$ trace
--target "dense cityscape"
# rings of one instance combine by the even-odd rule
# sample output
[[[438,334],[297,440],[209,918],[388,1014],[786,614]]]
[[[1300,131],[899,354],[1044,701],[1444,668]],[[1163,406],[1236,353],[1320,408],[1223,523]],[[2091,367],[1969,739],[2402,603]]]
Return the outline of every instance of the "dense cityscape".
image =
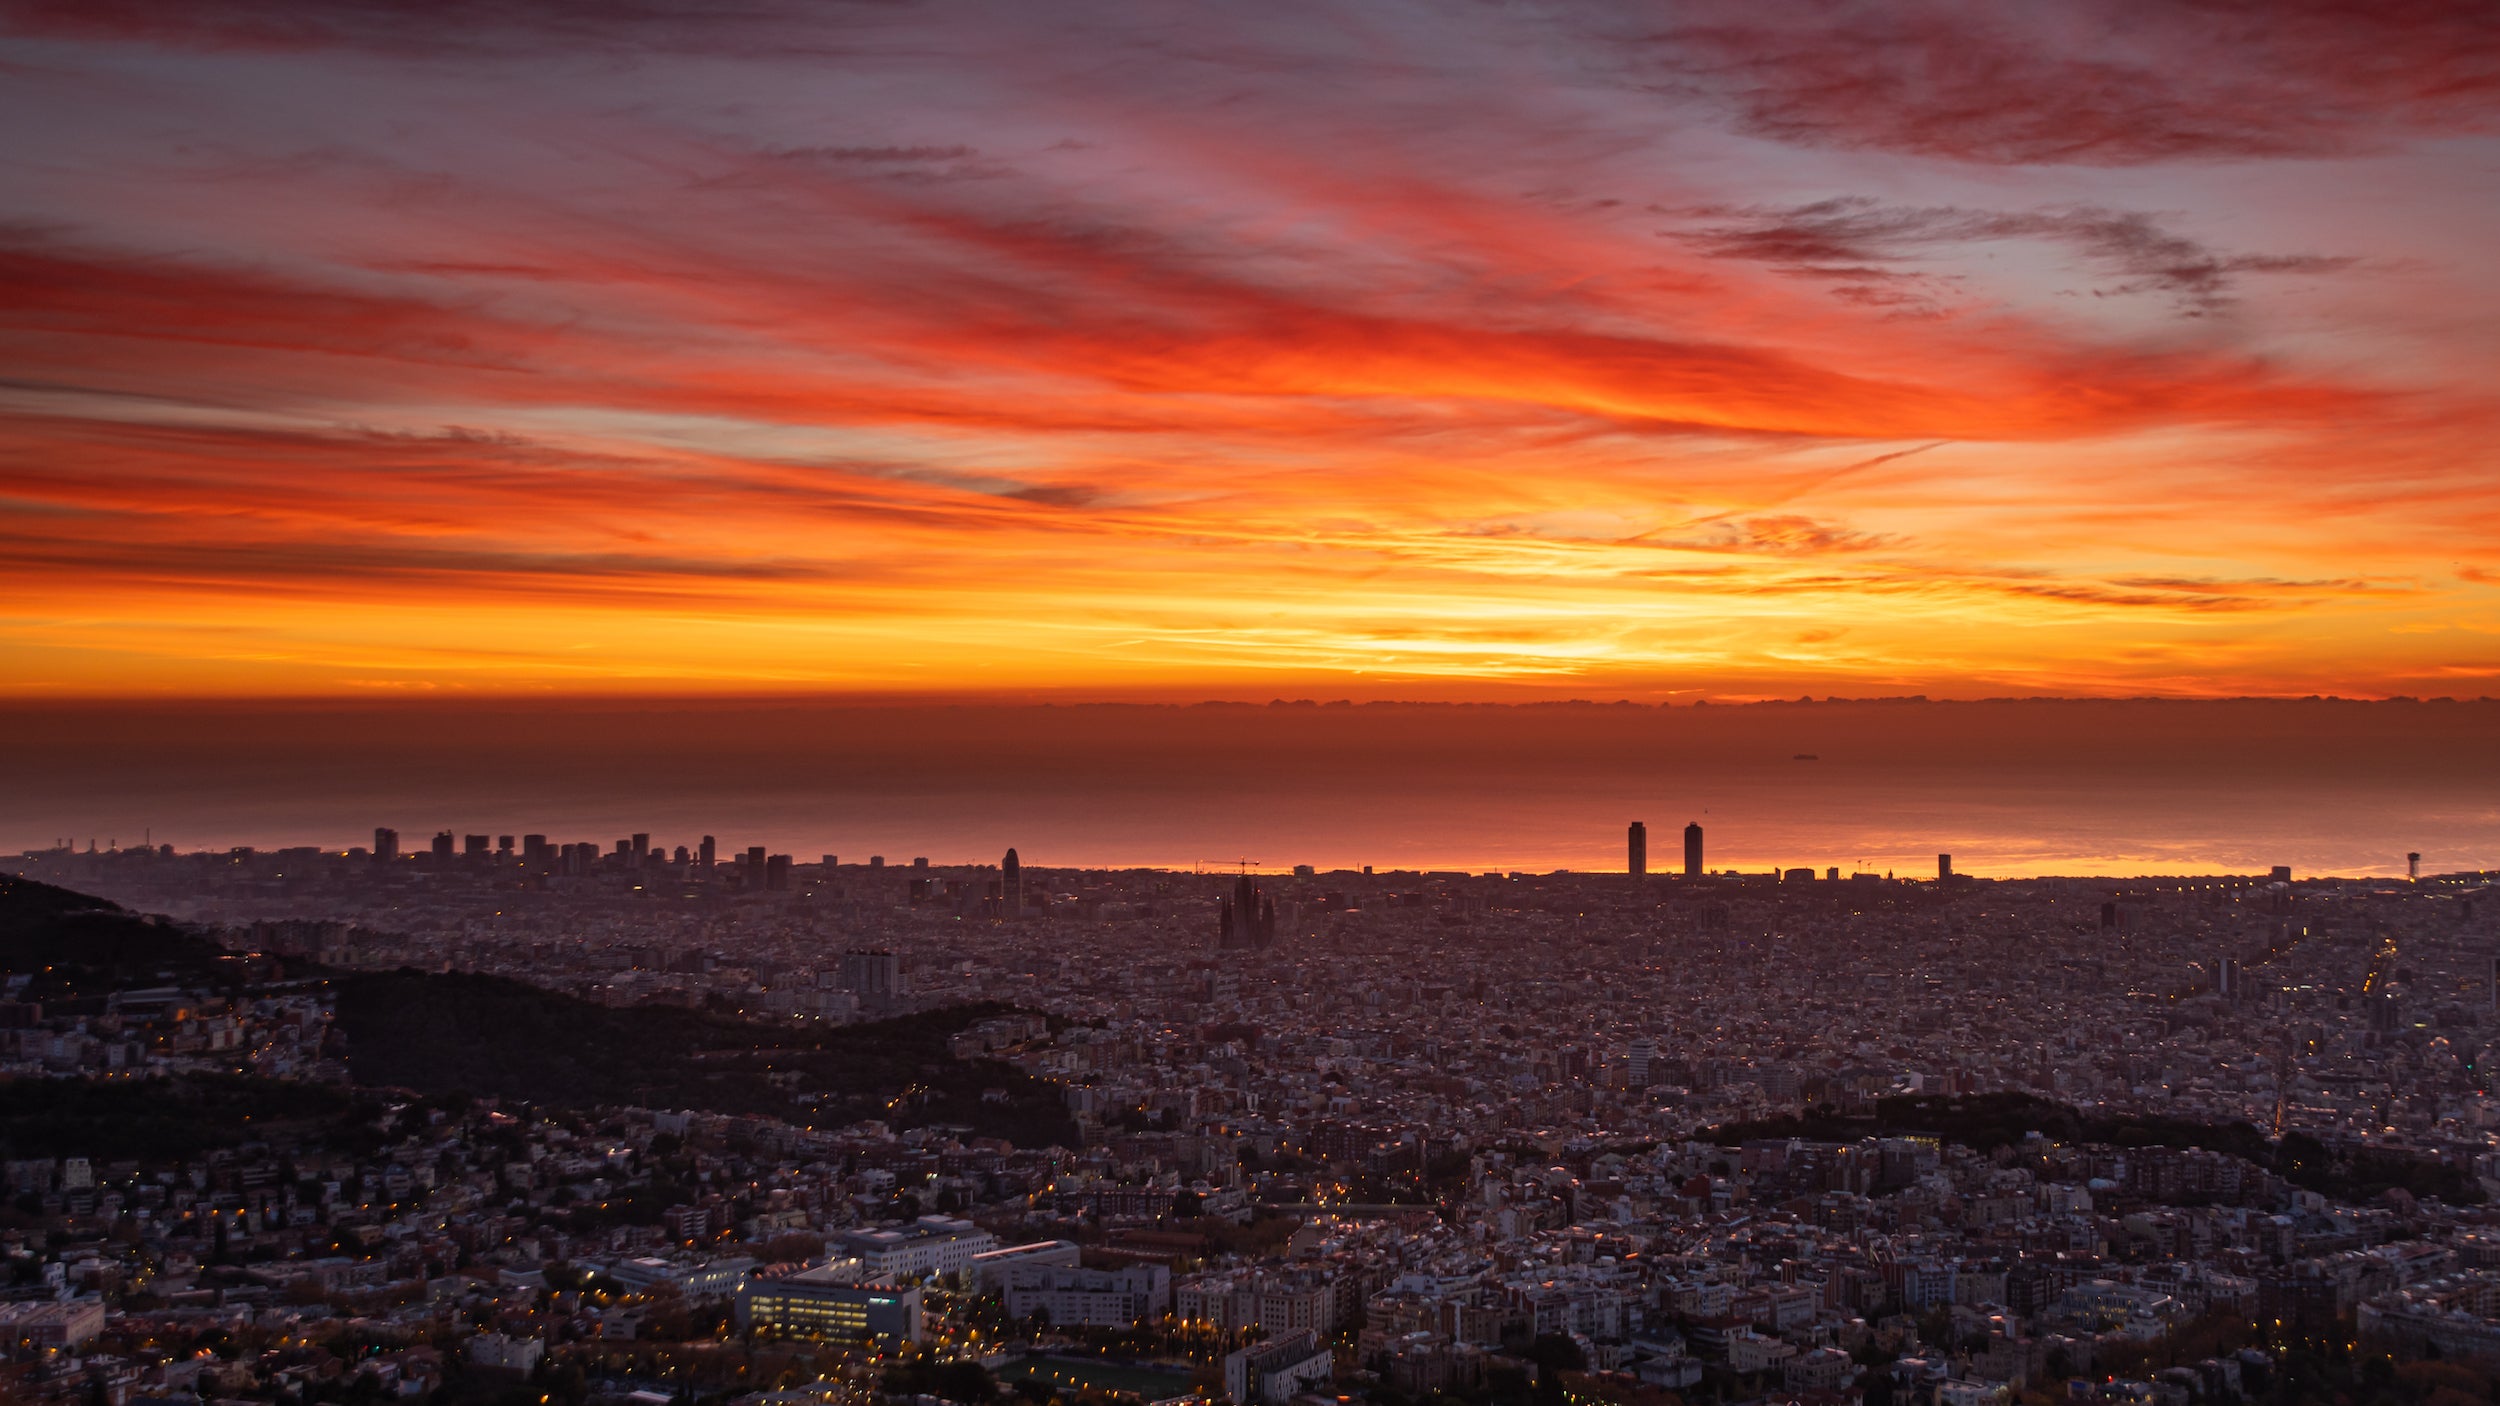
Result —
[[[1698,824],[1662,874],[1635,824],[1618,873],[1101,871],[777,855],[765,848],[439,833],[427,844],[265,852],[61,846],[24,855],[8,899],[6,1306],[21,1399],[741,1401],[1096,1399],[1916,1403],[2309,1400],[2329,1373],[2378,1361],[2413,1401],[2500,1352],[2500,1149],[2487,1072],[2500,1040],[2500,920],[2485,874],[2001,880],[1813,870],[1711,871]]]
[[[2500,0],[1270,0],[0,0],[0,1406],[2500,1406]]]

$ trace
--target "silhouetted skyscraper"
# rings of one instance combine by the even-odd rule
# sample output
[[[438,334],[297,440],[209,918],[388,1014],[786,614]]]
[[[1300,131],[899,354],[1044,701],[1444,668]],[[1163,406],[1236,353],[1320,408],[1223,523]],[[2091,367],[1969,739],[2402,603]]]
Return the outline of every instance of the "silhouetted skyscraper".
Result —
[[[1645,876],[1647,871],[1647,839],[1645,823],[1635,820],[1628,826],[1628,858],[1627,869],[1631,877],[1637,879]]]
[[[437,832],[432,842],[432,857],[437,864],[448,865],[454,857],[455,835],[450,831]]]
[[[717,850],[715,836],[705,835],[700,839],[698,865],[701,870],[708,872],[715,867]]]
[[[1937,857],[1937,876],[1939,884],[1950,884],[1953,878],[1952,857],[1950,853],[1939,853]]]
[[[1249,875],[1243,874],[1237,880],[1233,894],[1220,903],[1217,949],[1223,951],[1264,949],[1273,946],[1276,922],[1273,900],[1263,896]]]
[[[1021,916],[1023,905],[1020,862],[1017,850],[1011,847],[1005,853],[1002,863],[1002,916],[1009,920],[1015,920]]]
[[[899,1003],[902,991],[899,957],[891,950],[855,950],[846,951],[842,959],[841,980],[843,988],[855,994],[863,1011],[873,1015],[890,1014]]]
[[[1704,829],[1697,821],[1687,824],[1684,833],[1684,875],[1688,878],[1698,878],[1704,874]]]
[[[1653,1084],[1658,1052],[1655,1041],[1645,1035],[1630,1042],[1627,1052],[1627,1064],[1626,1084],[1630,1089],[1645,1090]]]
[[[395,860],[399,854],[399,836],[395,829],[378,826],[375,831],[372,858],[374,862],[385,863]]]

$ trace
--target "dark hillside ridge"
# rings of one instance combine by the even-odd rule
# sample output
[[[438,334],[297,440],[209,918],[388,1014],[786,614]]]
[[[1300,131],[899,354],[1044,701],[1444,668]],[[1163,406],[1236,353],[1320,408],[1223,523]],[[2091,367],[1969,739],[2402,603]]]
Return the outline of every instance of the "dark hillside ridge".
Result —
[[[947,1048],[953,1034],[1011,1008],[993,1004],[954,1006],[871,1023],[825,1029],[774,1026],[674,1006],[608,1007],[499,976],[404,971],[348,975],[339,981],[338,1021],[357,1082],[408,1088],[427,1095],[466,1093],[565,1107],[624,1105],[772,1116],[825,1129],[875,1117],[902,1126],[957,1124],[1025,1146],[1077,1144],[1055,1087],[996,1061],[954,1059]]]
[[[2059,1143],[2143,1147],[2199,1148],[2242,1158],[2304,1189],[2356,1203],[2395,1190],[2458,1204],[2480,1204],[2485,1198],[2471,1171],[2428,1157],[2381,1149],[2330,1146],[2305,1133],[2293,1132],[2273,1141],[2247,1122],[2220,1124],[2157,1117],[2113,1118],[2021,1092],[1952,1096],[1909,1096],[1879,1099],[1869,1116],[1845,1116],[1827,1109],[1810,1109],[1806,1114],[1722,1125],[1712,1131],[1721,1143],[1790,1138],[1842,1143],[1869,1137],[1929,1136],[1984,1152],[2000,1146],[2021,1147],[2030,1132]]]
[[[163,1080],[111,1081],[72,1079],[29,1079],[0,1082],[0,1158],[17,1159],[75,1156],[171,1163],[256,1142],[286,1143],[301,1137],[348,1143],[374,1139],[369,1120],[379,1111],[380,1096],[325,1084],[239,1076],[187,1075]]]
[[[1054,1086],[994,1060],[955,1060],[948,1047],[953,1034],[1010,1008],[992,1004],[954,1006],[863,1025],[819,1029],[768,1024],[676,1007],[612,1008],[505,978],[472,974],[326,971],[305,963],[247,959],[184,927],[135,914],[102,899],[26,879],[0,878],[0,974],[30,976],[23,999],[99,1010],[111,993],[172,984],[238,992],[245,980],[279,975],[329,980],[337,997],[337,1026],[356,1082],[435,1095],[455,1092],[567,1108],[625,1105],[771,1116],[822,1129],[876,1117],[896,1126],[957,1125],[1022,1146],[1075,1145],[1079,1137]],[[169,1139],[191,1141],[244,1086],[204,1086],[129,1108],[134,1119],[162,1119]],[[92,1133],[112,1123],[117,1096],[25,1093],[12,1109]],[[61,1140],[28,1126],[29,1147]]]
[[[184,928],[134,914],[106,900],[22,878],[0,877],[0,973],[33,976],[24,993],[28,1000],[56,1000],[100,997],[113,991],[173,983],[226,985],[244,976],[245,964],[219,945]]]

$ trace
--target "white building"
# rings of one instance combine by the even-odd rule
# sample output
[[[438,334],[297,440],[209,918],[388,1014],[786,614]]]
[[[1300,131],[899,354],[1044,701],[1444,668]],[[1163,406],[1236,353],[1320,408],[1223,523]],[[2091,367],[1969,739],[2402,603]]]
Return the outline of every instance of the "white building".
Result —
[[[1175,1287],[1175,1310],[1182,1318],[1227,1332],[1257,1327],[1274,1336],[1305,1329],[1326,1334],[1341,1326],[1359,1300],[1332,1277],[1308,1270],[1271,1275],[1263,1272],[1222,1272],[1195,1277]]]
[[[999,1249],[997,1237],[969,1221],[945,1216],[924,1216],[907,1227],[852,1231],[841,1236],[835,1247],[835,1256],[859,1259],[868,1277],[910,1283],[939,1274],[968,1272],[977,1256]]]
[[[963,1277],[964,1289],[976,1293],[996,1290],[999,1286],[998,1273],[1011,1266],[1020,1265],[1074,1266],[1080,1263],[1080,1247],[1072,1241],[1051,1240],[1006,1247],[975,1255]]]
[[[2009,1392],[2004,1384],[1976,1382],[1956,1379],[1936,1384],[1936,1406],[1999,1406],[2008,1398]]]
[[[545,1346],[542,1340],[535,1338],[514,1338],[498,1333],[482,1333],[469,1340],[468,1353],[470,1360],[480,1367],[525,1374],[531,1372],[544,1357]]]
[[[642,1292],[663,1284],[672,1286],[688,1299],[732,1296],[738,1292],[757,1263],[752,1257],[742,1257],[694,1263],[680,1262],[648,1256],[614,1262],[607,1267],[606,1274],[631,1291]]]
[[[41,1347],[76,1347],[97,1337],[105,1327],[106,1313],[102,1298],[90,1296],[54,1302],[22,1301],[0,1305],[0,1343],[28,1342]]]
[[[1225,1388],[1236,1406],[1255,1406],[1286,1401],[1308,1388],[1328,1380],[1333,1374],[1333,1359],[1328,1349],[1312,1331],[1301,1330],[1238,1350],[1225,1358]]]
[[[1781,1369],[1788,1360],[1796,1355],[1796,1347],[1784,1341],[1765,1336],[1748,1327],[1728,1334],[1726,1340],[1727,1362],[1730,1369],[1741,1374]]]
[[[1119,1327],[1160,1317],[1170,1309],[1171,1295],[1169,1268],[1158,1264],[1140,1264],[1109,1270],[1027,1262],[996,1271],[1009,1317],[1022,1319],[1041,1311],[1052,1326],[1082,1325]]]

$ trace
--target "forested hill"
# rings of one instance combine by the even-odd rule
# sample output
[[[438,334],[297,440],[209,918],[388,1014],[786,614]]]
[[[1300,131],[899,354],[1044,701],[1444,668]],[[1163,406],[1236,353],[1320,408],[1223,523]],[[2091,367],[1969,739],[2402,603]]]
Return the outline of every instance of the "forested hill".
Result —
[[[571,1108],[620,1104],[768,1115],[819,1128],[879,1117],[899,1126],[957,1124],[1025,1146],[1074,1145],[1078,1137],[1054,1086],[995,1061],[957,1061],[948,1050],[950,1036],[1007,1008],[966,1004],[863,1025],[824,1028],[762,1023],[676,1007],[611,1008],[502,977],[417,972],[346,973],[294,962],[247,961],[188,928],[129,912],[103,899],[25,879],[0,877],[0,974],[28,977],[22,996],[75,1011],[119,991],[174,984],[243,994],[247,983],[278,975],[329,981],[350,1069],[357,1083],[434,1094],[461,1092]]]
[[[2426,1156],[2396,1150],[2329,1146],[2301,1131],[2271,1140],[2247,1122],[2217,1124],[2185,1119],[2088,1112],[2027,1093],[2001,1092],[1960,1096],[1908,1096],[1879,1099],[1864,1116],[1845,1116],[1827,1109],[1756,1121],[1721,1125],[1712,1132],[1723,1144],[1759,1139],[1797,1138],[1843,1142],[1871,1136],[1927,1135],[1982,1151],[2021,1146],[2032,1132],[2059,1143],[2098,1143],[2121,1147],[2201,1148],[2242,1158],[2299,1187],[2355,1202],[2397,1189],[2415,1196],[2436,1196],[2453,1204],[2478,1204],[2485,1198],[2470,1170]]]
[[[860,1025],[824,1028],[771,1025],[677,1007],[611,1008],[509,979],[479,974],[436,975],[406,970],[341,978],[337,1019],[357,1081],[438,1094],[465,1092],[570,1107],[615,1104],[771,1115],[797,1124],[829,1127],[874,1117],[902,1126],[957,1124],[1025,1146],[1076,1145],[1077,1136],[1054,1086],[994,1061],[953,1059],[948,1050],[950,1036],[1008,1007],[966,1004]]]
[[[113,991],[161,984],[220,985],[243,977],[241,964],[217,944],[182,927],[129,912],[106,900],[23,878],[0,876],[0,973],[32,977],[22,993],[29,999],[58,1001],[103,996]]]

